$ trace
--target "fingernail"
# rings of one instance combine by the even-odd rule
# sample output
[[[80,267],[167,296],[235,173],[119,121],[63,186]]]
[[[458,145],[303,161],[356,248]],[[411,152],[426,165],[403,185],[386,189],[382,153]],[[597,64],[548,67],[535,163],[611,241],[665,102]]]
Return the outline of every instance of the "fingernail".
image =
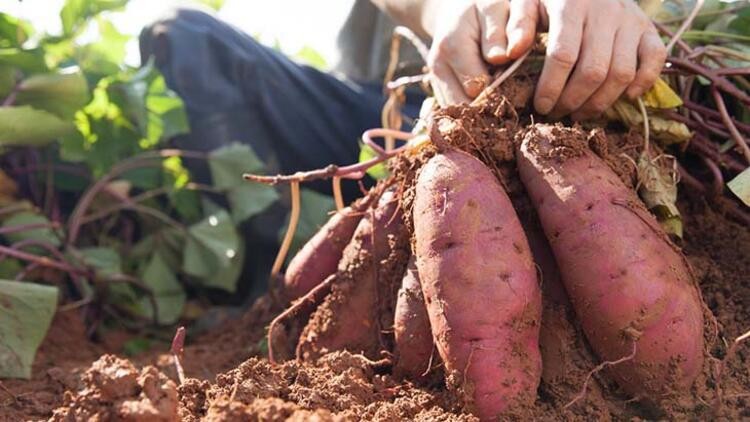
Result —
[[[551,110],[554,104],[553,103],[551,99],[547,98],[541,98],[536,101],[536,105],[535,107],[537,112],[544,115],[548,114]]]
[[[497,45],[492,47],[491,47],[489,51],[488,52],[488,59],[490,59],[501,58],[506,56],[506,50],[502,47]]]

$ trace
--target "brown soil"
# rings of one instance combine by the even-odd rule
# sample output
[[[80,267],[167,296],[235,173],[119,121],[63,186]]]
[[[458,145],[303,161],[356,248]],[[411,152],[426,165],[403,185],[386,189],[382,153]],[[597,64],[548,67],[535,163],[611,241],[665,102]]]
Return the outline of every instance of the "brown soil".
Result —
[[[476,420],[462,410],[442,383],[418,385],[395,378],[388,363],[372,362],[374,357],[344,352],[323,353],[317,360],[291,361],[272,366],[265,358],[265,325],[282,310],[265,296],[240,320],[228,322],[222,329],[196,339],[188,338],[183,363],[188,380],[177,388],[173,360],[170,354],[147,354],[131,361],[104,354],[119,350],[118,341],[95,344],[86,340],[83,326],[75,313],[59,314],[38,354],[31,381],[4,381],[0,389],[0,420],[48,419],[81,420],[96,417],[105,420]],[[704,371],[687,397],[657,410],[620,392],[604,371],[593,374],[585,394],[576,401],[586,377],[598,363],[585,342],[552,266],[545,264],[546,242],[533,240],[539,224],[524,199],[523,187],[515,183],[513,157],[514,132],[521,123],[516,116],[531,95],[522,84],[504,87],[511,101],[491,100],[477,108],[450,108],[443,111],[437,149],[456,144],[482,157],[506,185],[524,223],[542,273],[545,307],[541,341],[545,359],[543,378],[534,408],[525,409],[525,417],[543,420],[704,419],[724,418],[734,420],[750,418],[750,343],[740,344],[731,359],[721,364],[733,339],[750,329],[750,255],[750,229],[733,222],[712,210],[702,199],[683,191],[679,205],[684,219],[685,235],[681,245],[693,268],[706,303],[718,320],[720,341],[715,341]],[[632,154],[641,139],[631,134],[608,135],[605,143],[594,133],[587,141],[589,147],[605,158]],[[396,180],[408,216],[409,179],[419,171],[417,163],[435,152],[430,146],[415,159],[396,163],[409,177]],[[624,180],[634,183],[634,177],[625,162],[610,162]],[[716,374],[723,364],[722,377]]]

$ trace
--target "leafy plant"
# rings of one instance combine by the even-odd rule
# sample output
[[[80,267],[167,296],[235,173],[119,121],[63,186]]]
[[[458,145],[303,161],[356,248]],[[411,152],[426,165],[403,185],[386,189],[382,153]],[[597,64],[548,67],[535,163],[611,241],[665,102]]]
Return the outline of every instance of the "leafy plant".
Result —
[[[265,173],[265,166],[248,145],[231,144],[210,153],[170,149],[168,140],[190,130],[183,104],[150,60],[138,69],[124,65],[125,47],[130,37],[119,32],[102,12],[115,13],[127,6],[127,0],[67,0],[60,12],[62,35],[34,34],[29,23],[0,12],[0,254],[0,277],[16,281],[0,281],[0,304],[11,303],[10,307],[0,306],[0,377],[28,377],[34,352],[43,337],[59,302],[68,307],[95,306],[107,321],[117,321],[129,327],[166,326],[184,318],[187,300],[207,290],[235,292],[248,251],[238,226],[280,200],[275,188],[242,181],[243,172]],[[332,206],[330,198],[307,192],[303,235],[310,234]],[[205,162],[210,170],[211,183],[196,183],[182,161],[186,158]],[[81,33],[96,29],[100,35],[95,42],[81,43]],[[311,50],[300,54],[320,66],[322,59]],[[224,1],[206,1],[209,6],[218,9]]]

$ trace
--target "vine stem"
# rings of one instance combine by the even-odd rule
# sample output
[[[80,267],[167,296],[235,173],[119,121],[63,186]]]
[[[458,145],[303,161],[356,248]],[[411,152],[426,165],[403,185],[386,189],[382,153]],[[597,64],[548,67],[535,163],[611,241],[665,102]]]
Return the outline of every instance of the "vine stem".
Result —
[[[408,40],[416,49],[425,63],[428,61],[429,50],[426,45],[412,30],[407,27],[403,26],[397,26],[394,30],[394,35],[397,35]]]
[[[697,14],[698,17],[702,17],[715,16],[727,14],[736,12],[741,10],[748,6],[748,1],[743,1],[741,6],[736,6],[724,8],[720,10],[716,10],[703,12]],[[683,15],[676,17],[667,19],[660,22],[662,24],[672,24],[680,22],[689,17],[687,15]]]
[[[269,325],[267,332],[268,358],[269,362],[273,365],[277,364],[273,348],[273,340],[275,336],[274,334],[279,324],[288,317],[292,315],[300,309],[302,305],[308,302],[315,303],[317,295],[321,292],[330,288],[337,278],[335,274],[332,274],[325,280],[296,301],[289,307],[273,319]]]
[[[668,43],[666,47],[668,54],[671,54],[671,52],[678,39],[689,29],[697,15],[700,10],[704,4],[705,0],[697,0],[693,8],[690,13],[672,37]]]
[[[15,102],[18,94],[20,92],[21,86],[21,82],[20,80],[16,82],[16,83],[11,91],[8,95],[3,101],[0,105],[0,107],[8,107],[12,106]]]
[[[154,166],[153,160],[174,157],[185,157],[190,158],[207,159],[207,154],[195,151],[188,151],[173,149],[165,149],[163,150],[153,151],[147,152],[132,158],[112,167],[108,173],[92,185],[82,196],[70,216],[68,224],[68,245],[73,245],[77,240],[82,223],[83,218],[91,204],[96,197],[106,186],[110,182],[120,175],[128,171],[146,167]]]
[[[341,178],[335,175],[332,179],[333,194],[336,207],[337,211],[340,211],[345,207],[342,193],[341,182]]]
[[[276,175],[272,176],[266,175],[244,174],[244,179],[249,181],[271,185],[296,182],[300,183],[309,181],[339,177],[349,179],[361,179],[365,174],[366,170],[374,166],[407,150],[413,146],[408,142],[404,145],[389,151],[385,151],[381,147],[377,146],[376,152],[379,156],[367,161],[342,167],[332,164],[320,169],[317,169],[304,172],[299,172],[289,175]],[[401,140],[408,141],[416,140],[420,138],[408,132],[399,131],[391,129],[378,128],[367,131],[368,136],[384,136],[389,135]],[[367,137],[363,134],[363,140]]]
[[[736,145],[742,152],[747,162],[750,164],[750,148],[744,138],[740,133],[730,117],[722,96],[715,87],[711,87],[711,93],[720,113],[722,120],[727,127]]]
[[[56,222],[49,223],[37,223],[29,224],[14,226],[0,227],[0,235],[4,235],[32,230],[43,229],[56,229],[60,228],[60,224]]]
[[[272,280],[276,279],[279,274],[291,245],[293,238],[299,219],[301,206],[300,205],[300,192],[299,181],[292,181],[290,186],[291,198],[291,205],[290,220],[283,240],[274,262],[271,272],[271,278]]]
[[[672,65],[687,70],[695,74],[698,74],[710,80],[714,86],[729,94],[734,96],[744,103],[750,105],[750,96],[738,88],[728,80],[711,69],[685,59],[676,57],[670,57],[666,60]]]
[[[34,263],[42,266],[59,270],[70,274],[87,275],[87,272],[63,262],[53,260],[46,257],[42,257],[29,253],[17,250],[6,246],[0,245],[0,256],[5,255],[25,261]]]
[[[184,326],[180,326],[176,331],[175,335],[172,341],[170,350],[172,354],[174,359],[174,363],[180,385],[184,384],[185,380],[185,374],[183,366],[181,362],[183,357],[184,351],[184,346],[186,331]]]
[[[641,97],[638,97],[637,102],[638,100],[638,105],[643,119],[644,141],[644,153],[648,157],[650,146],[650,127],[649,120],[645,105]]]

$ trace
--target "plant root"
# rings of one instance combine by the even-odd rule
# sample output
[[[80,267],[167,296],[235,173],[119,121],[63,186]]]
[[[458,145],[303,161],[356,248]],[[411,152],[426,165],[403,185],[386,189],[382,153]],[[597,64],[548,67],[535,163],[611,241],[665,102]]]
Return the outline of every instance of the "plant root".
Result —
[[[637,349],[635,340],[633,340],[632,352],[628,355],[614,361],[605,361],[600,364],[589,372],[585,378],[581,391],[581,392],[565,405],[564,404],[563,409],[567,409],[580,400],[586,398],[589,382],[593,376],[607,367],[616,365],[634,359]]]

